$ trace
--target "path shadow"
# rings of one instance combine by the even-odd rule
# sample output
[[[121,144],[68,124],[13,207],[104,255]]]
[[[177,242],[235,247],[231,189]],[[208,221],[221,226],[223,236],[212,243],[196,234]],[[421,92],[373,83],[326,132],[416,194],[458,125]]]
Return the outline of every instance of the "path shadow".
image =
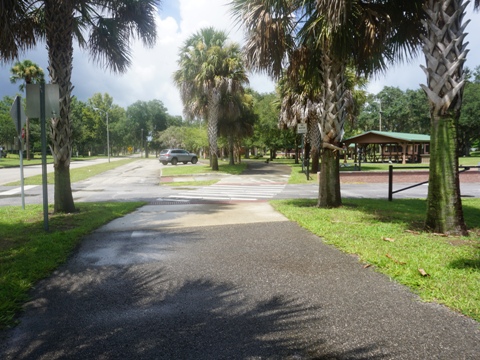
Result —
[[[291,167],[287,165],[283,164],[277,164],[273,162],[267,163],[263,161],[248,161],[244,160],[247,164],[247,168],[243,171],[241,175],[273,175],[282,176],[284,175],[289,176],[291,173]]]
[[[276,296],[269,299],[255,300],[245,298],[240,289],[225,283],[216,283],[207,279],[193,279],[181,283],[174,279],[166,277],[166,269],[142,266],[122,267],[93,267],[78,273],[65,271],[42,283],[35,294],[35,300],[30,303],[21,324],[12,331],[4,353],[0,352],[1,359],[348,359],[380,359],[384,350],[375,345],[348,349],[343,352],[333,351],[325,340],[304,336],[304,330],[310,326],[310,320],[320,317],[323,310],[308,305],[302,300]]]

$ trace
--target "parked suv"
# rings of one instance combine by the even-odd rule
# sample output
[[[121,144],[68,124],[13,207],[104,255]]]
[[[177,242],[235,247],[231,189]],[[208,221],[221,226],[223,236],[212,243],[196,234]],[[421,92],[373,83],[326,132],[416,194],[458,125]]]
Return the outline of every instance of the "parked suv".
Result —
[[[170,163],[175,166],[178,162],[182,162],[186,165],[189,161],[193,164],[197,163],[198,159],[197,155],[193,153],[189,153],[188,151],[181,149],[165,149],[160,151],[159,161],[164,165],[168,165],[166,164]]]

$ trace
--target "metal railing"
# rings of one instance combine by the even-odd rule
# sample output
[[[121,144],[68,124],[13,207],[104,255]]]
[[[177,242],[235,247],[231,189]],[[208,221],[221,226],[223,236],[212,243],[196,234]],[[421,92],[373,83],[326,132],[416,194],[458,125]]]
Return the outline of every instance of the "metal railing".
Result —
[[[429,180],[425,181],[406,187],[393,191],[393,172],[394,166],[390,164],[389,169],[389,176],[388,197],[388,201],[392,201],[393,199],[393,194],[410,189],[416,187],[420,186],[429,182]],[[459,169],[463,167],[463,170],[459,170],[459,173],[461,173],[469,170],[473,168],[478,168],[480,171],[480,166],[459,166]],[[429,167],[395,167],[398,169],[429,169]]]

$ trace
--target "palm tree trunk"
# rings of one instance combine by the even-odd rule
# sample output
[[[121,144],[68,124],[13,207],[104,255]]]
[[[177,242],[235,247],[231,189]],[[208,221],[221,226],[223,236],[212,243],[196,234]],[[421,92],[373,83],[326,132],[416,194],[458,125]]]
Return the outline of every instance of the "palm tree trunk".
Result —
[[[207,127],[209,143],[210,151],[210,165],[213,171],[219,171],[218,160],[218,147],[217,143],[218,133],[218,120],[220,101],[220,93],[215,89],[211,90],[209,105],[208,123]]]
[[[346,89],[345,86],[345,65],[338,62],[334,62],[325,54],[321,68],[324,81],[323,98],[324,102],[319,125],[319,130],[321,135],[323,151],[321,157],[318,205],[319,207],[328,208],[338,207],[342,205],[340,186],[339,161],[339,152],[333,148],[338,147],[343,136],[343,128],[346,116],[345,106],[344,102]]]
[[[49,0],[45,3],[45,12],[46,24],[50,25],[46,30],[46,37],[49,56],[49,71],[52,83],[59,84],[60,100],[60,114],[52,119],[50,130],[52,144],[51,148],[54,159],[55,182],[54,199],[54,212],[70,213],[75,211],[69,171],[70,167],[72,134],[70,120],[71,89],[72,90],[71,78],[73,59],[73,28],[74,20],[73,1]],[[47,114],[48,118],[52,114]]]
[[[319,162],[321,141],[321,137],[318,125],[318,120],[319,120],[317,111],[318,104],[313,104],[313,107],[310,112],[311,113],[309,117],[308,122],[309,141],[311,145],[311,162],[312,160],[311,168],[311,172],[314,174],[319,171]]]
[[[462,22],[466,5],[462,0],[428,0],[424,6],[427,13],[427,37],[424,37],[424,52],[426,56],[426,67],[422,67],[427,75],[428,86],[421,85],[430,100],[431,122],[431,133],[429,186],[427,200],[427,213],[425,225],[427,230],[440,233],[460,235],[468,235],[464,220],[460,192],[457,147],[457,130],[460,113],[464,85],[463,66],[467,52],[466,47],[463,43],[465,26]]]
[[[320,166],[320,175],[319,192],[318,207],[325,208],[333,208],[340,207],[342,204],[340,189],[339,168],[339,151],[335,152],[329,149],[324,149],[322,153],[322,160]],[[332,181],[327,181],[324,179],[332,179]]]
[[[235,164],[234,153],[234,138],[233,134],[231,134],[228,136],[229,148],[229,165],[233,165]]]

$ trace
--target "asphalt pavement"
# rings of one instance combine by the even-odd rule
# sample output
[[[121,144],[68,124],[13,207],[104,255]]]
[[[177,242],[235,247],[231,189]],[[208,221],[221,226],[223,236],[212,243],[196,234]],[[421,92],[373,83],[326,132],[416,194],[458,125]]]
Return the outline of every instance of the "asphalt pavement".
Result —
[[[71,258],[52,275],[35,286],[18,326],[0,335],[0,359],[478,359],[480,352],[480,324],[438,304],[423,302],[406,288],[360,263],[357,258],[344,254],[274,211],[266,201],[238,202],[207,202],[201,203],[156,201],[102,227],[87,237]]]

